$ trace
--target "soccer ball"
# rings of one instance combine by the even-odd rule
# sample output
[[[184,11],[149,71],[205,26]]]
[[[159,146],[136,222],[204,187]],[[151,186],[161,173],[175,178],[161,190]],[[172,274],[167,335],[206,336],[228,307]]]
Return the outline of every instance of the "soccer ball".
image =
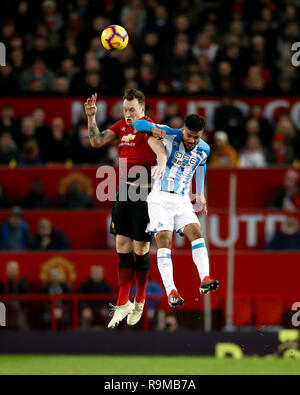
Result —
[[[109,51],[120,50],[121,50],[125,49],[127,45],[129,40],[127,31],[121,26],[117,25],[110,25],[102,32],[101,39],[102,44],[105,49]]]

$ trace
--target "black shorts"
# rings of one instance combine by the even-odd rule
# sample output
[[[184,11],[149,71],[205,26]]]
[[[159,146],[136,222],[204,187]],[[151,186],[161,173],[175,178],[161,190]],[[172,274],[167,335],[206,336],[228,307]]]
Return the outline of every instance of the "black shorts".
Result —
[[[112,211],[111,233],[115,235],[120,235],[125,236],[133,240],[138,241],[148,242],[152,240],[153,235],[147,232],[147,228],[150,222],[148,212],[148,205],[146,201],[139,201],[135,202],[127,200],[127,201],[119,201],[120,188],[125,186],[121,186],[117,192],[116,199],[113,206]]]

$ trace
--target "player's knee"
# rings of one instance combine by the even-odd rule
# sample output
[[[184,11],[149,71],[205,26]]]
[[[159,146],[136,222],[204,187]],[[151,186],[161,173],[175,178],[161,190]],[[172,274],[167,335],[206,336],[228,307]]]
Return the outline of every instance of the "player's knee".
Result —
[[[192,242],[193,241],[200,238],[204,238],[204,235],[201,228],[200,224],[190,224],[186,226],[183,231],[184,235]]]
[[[169,231],[162,231],[158,233],[156,237],[157,247],[160,248],[166,248],[171,249],[172,247],[172,233],[171,235]]]
[[[133,248],[132,244],[132,240],[131,240],[128,238],[122,237],[118,237],[117,235],[116,243],[116,247],[117,253],[125,254],[131,252]]]
[[[134,262],[134,258],[133,251],[129,252],[131,253],[125,253],[127,254],[122,253],[118,253],[119,257],[119,263],[118,265],[120,269],[128,268],[133,269],[135,265]]]
[[[134,253],[137,255],[142,256],[148,253],[149,253],[150,245],[150,243],[148,242],[135,242],[135,240],[133,244],[134,248]]]
[[[150,267],[150,257],[149,253],[147,253],[143,255],[139,255],[135,253],[136,262],[135,265],[136,270],[149,271]]]

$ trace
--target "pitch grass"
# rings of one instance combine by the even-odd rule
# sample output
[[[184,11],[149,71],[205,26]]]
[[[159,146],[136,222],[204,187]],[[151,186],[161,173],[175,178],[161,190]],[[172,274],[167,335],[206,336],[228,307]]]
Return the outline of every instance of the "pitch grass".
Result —
[[[219,360],[213,357],[161,356],[14,356],[0,355],[0,375],[218,375],[265,375],[300,375],[300,360],[286,360],[274,358],[244,358],[241,360],[235,360],[231,359]]]

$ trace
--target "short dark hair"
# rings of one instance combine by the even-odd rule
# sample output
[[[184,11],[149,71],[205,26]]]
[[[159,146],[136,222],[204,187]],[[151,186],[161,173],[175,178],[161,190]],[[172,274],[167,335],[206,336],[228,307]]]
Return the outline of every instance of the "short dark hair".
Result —
[[[196,132],[204,130],[205,126],[205,119],[197,114],[190,114],[184,118],[184,125],[190,130]]]
[[[139,90],[131,88],[127,89],[126,89],[124,93],[123,100],[128,100],[130,101],[136,99],[138,100],[139,104],[144,105],[145,105],[145,97],[144,93]]]

